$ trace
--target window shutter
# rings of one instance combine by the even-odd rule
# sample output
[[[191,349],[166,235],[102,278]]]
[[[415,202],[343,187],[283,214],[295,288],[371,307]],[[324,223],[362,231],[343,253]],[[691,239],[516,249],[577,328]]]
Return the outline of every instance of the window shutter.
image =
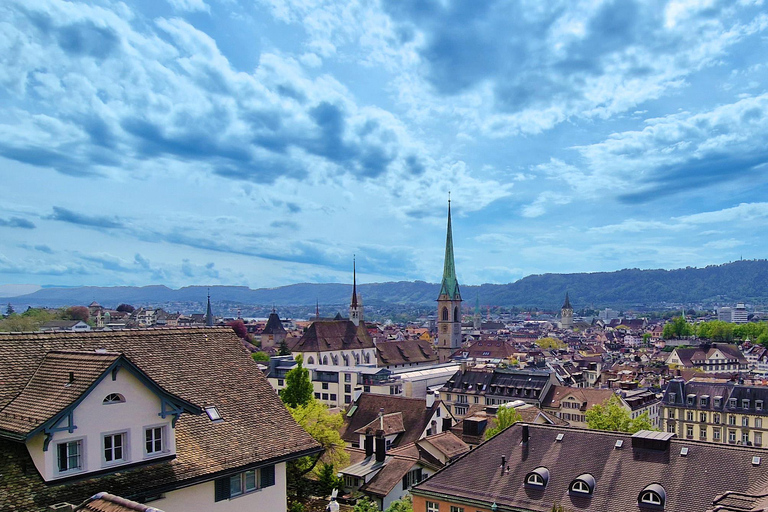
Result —
[[[222,478],[215,480],[215,502],[226,500],[230,498],[230,478],[228,477],[226,478]]]
[[[408,474],[407,474],[403,476],[402,481],[402,486],[403,490],[405,490],[409,488],[409,481]]]
[[[275,484],[275,465],[270,465],[272,466],[267,466],[260,469],[261,475],[261,487],[263,488],[271,486]]]

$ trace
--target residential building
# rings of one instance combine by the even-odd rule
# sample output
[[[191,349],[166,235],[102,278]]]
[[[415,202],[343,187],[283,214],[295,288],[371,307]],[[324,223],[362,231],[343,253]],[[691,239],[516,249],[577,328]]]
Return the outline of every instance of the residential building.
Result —
[[[748,447],[733,447],[680,439],[670,433],[643,431],[632,434],[518,423],[463,456],[411,490],[414,512],[466,512],[525,511],[548,512],[559,506],[566,510],[586,510],[598,512],[639,512],[662,511],[687,512],[724,511],[756,511],[764,509],[768,486],[764,477],[766,451]]]
[[[678,437],[719,443],[738,444],[750,446],[763,446],[768,444],[768,387],[740,385],[732,382],[700,382],[693,380],[686,382],[682,379],[673,379],[669,383],[662,399],[662,414],[663,430],[676,433]]]
[[[376,365],[377,352],[373,341],[363,321],[357,326],[353,321],[346,319],[314,321],[294,344],[289,347],[294,355],[302,354],[305,364],[312,365],[350,366],[363,365]]]
[[[696,368],[708,373],[734,373],[748,370],[748,361],[736,345],[732,344],[709,344],[694,348],[675,348],[666,359],[665,363],[669,366],[674,366],[686,368]]]
[[[439,362],[443,363],[447,361],[454,352],[461,347],[462,342],[461,323],[461,297],[455,267],[452,234],[450,202],[449,198],[447,231],[443,274],[440,291],[437,301],[437,326],[438,330],[437,349]]]
[[[631,418],[634,419],[646,413],[653,429],[661,429],[661,400],[653,390],[645,388],[633,389],[619,391],[619,395],[623,402],[629,409]]]
[[[257,510],[286,511],[286,461],[320,451],[319,445],[293,420],[230,328],[180,328],[105,332],[0,334],[0,379],[3,383],[0,395],[0,469],[3,479],[0,510],[43,511],[62,503],[77,504],[106,489],[114,494],[170,512]]]
[[[541,410],[568,422],[571,426],[587,428],[586,412],[596,405],[601,405],[615,395],[611,389],[577,388],[562,386],[551,386],[541,405]],[[628,405],[621,403],[629,410]]]
[[[466,415],[470,406],[475,404],[488,405],[497,405],[518,400],[540,406],[551,386],[556,385],[557,381],[553,372],[537,370],[521,370],[495,368],[491,369],[462,369],[456,372],[440,390],[440,398],[449,406],[452,413],[457,417],[462,417]]]
[[[53,320],[43,323],[40,328],[40,331],[45,332],[84,332],[91,331],[91,326],[84,322],[79,320]]]

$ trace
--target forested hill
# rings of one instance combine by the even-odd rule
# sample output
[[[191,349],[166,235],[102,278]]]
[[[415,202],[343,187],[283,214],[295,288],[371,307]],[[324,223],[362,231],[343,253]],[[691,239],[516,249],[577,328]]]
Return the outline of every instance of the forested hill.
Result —
[[[461,286],[461,292],[466,303],[473,306],[477,296],[481,305],[531,307],[550,309],[559,308],[567,290],[574,308],[598,307],[662,306],[666,304],[725,304],[743,302],[768,304],[768,260],[748,260],[713,266],[672,270],[649,270],[627,269],[614,272],[530,275],[514,283],[501,285]],[[172,302],[205,302],[207,287],[193,286],[174,290],[164,286],[142,287],[101,287],[45,288],[32,294],[6,299],[0,298],[0,303],[26,304],[36,306],[59,306],[77,304],[88,304],[94,300],[105,306],[114,307],[121,302],[139,305],[155,305]],[[276,288],[260,289],[232,286],[211,286],[211,298],[219,303],[286,306],[290,305],[345,304],[349,299],[352,287],[347,284],[297,284]],[[439,290],[439,284],[418,281],[365,284],[357,286],[366,304],[434,304]]]

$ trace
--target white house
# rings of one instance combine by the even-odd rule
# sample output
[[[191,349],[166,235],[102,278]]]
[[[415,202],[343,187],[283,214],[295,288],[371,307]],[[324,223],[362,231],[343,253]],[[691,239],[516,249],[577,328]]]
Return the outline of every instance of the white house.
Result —
[[[77,504],[103,490],[168,512],[221,511],[286,511],[285,465],[287,460],[320,451],[317,443],[295,423],[230,328],[195,328],[109,332],[0,334],[0,383],[0,446],[4,493],[0,494],[0,509],[44,510],[61,503]]]

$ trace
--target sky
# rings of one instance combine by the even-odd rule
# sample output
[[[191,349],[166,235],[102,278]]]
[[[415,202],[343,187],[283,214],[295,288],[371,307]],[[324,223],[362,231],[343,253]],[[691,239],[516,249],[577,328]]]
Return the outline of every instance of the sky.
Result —
[[[767,257],[768,235],[768,6],[760,1],[672,0],[668,1],[412,0],[177,0],[117,1],[4,0],[0,12],[0,285],[241,285],[259,289],[301,282],[350,282],[354,254],[360,282],[441,279],[449,191],[457,271],[460,284],[509,283],[531,274],[611,271],[626,268],[677,268]]]

